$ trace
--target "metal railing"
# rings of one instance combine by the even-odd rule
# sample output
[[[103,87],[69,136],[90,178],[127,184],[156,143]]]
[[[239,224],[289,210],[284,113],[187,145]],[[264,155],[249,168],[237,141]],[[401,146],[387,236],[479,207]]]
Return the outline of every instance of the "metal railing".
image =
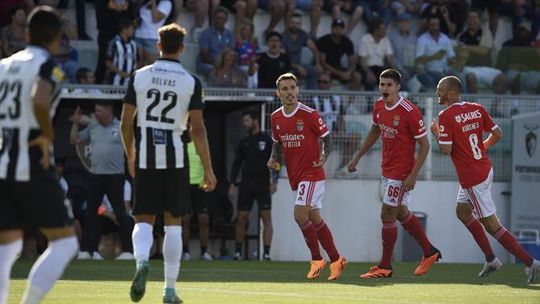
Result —
[[[313,91],[303,90],[301,94],[301,101],[318,109],[321,115],[332,131],[331,135],[335,147],[326,166],[327,177],[341,179],[380,179],[381,146],[380,141],[363,157],[358,166],[358,173],[354,175],[345,172],[345,166],[371,127],[371,113],[373,106],[379,95],[375,92],[327,91]],[[489,150],[488,154],[493,163],[495,181],[509,181],[511,177],[511,146],[512,142],[511,133],[511,116],[520,113],[526,113],[540,110],[540,96],[528,95],[463,95],[463,100],[472,101],[483,104],[501,128],[504,134],[502,141]],[[269,117],[273,111],[281,106],[280,101],[275,96],[275,90],[259,90],[216,88],[206,88],[205,95],[207,100],[227,102],[228,101],[260,101],[264,103],[263,109],[264,127],[269,130]],[[455,170],[448,156],[441,154],[430,133],[431,151],[423,167],[419,178],[429,180],[456,180]],[[125,87],[107,86],[84,86],[64,85],[61,97],[72,99],[98,99],[121,100],[125,92]],[[410,100],[418,106],[424,115],[424,121],[428,126],[443,108],[437,102],[435,94],[407,94],[405,91],[402,95]],[[233,146],[237,143],[232,139],[229,145]],[[242,127],[238,119],[238,131]],[[326,100],[326,107],[321,106]]]

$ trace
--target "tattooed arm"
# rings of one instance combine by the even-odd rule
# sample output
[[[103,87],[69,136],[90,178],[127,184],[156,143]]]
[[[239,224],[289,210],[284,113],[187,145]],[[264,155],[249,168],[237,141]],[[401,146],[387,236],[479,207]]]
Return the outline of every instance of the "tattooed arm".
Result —
[[[323,166],[328,158],[332,149],[332,144],[331,137],[332,136],[328,135],[321,139],[322,146],[321,148],[322,152],[320,158],[318,162],[313,162],[313,166],[316,167]]]
[[[281,145],[277,142],[274,142],[272,147],[272,151],[269,159],[267,163],[267,165],[270,169],[274,170],[279,171],[281,167],[282,153],[282,149]]]

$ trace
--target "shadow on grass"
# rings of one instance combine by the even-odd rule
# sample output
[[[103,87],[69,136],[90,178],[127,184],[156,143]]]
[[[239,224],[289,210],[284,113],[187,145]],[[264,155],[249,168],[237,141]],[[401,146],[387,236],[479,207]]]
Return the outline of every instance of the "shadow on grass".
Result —
[[[409,263],[394,263],[394,277],[385,279],[360,279],[358,275],[369,270],[370,264],[364,263],[349,263],[342,275],[337,281],[329,282],[325,281],[329,273],[327,266],[319,279],[308,281],[305,277],[309,267],[308,262],[268,262],[246,261],[190,261],[182,263],[180,281],[189,282],[220,282],[227,283],[242,282],[289,283],[320,283],[357,285],[363,287],[379,287],[403,284],[456,284],[479,285],[504,285],[514,288],[535,290],[540,291],[540,285],[526,285],[526,277],[523,271],[523,265],[505,264],[498,272],[487,278],[480,278],[476,275],[482,267],[478,264],[435,264],[428,274],[417,278],[413,273],[417,264]],[[134,261],[78,261],[72,262],[63,276],[62,280],[87,281],[130,281],[134,273]],[[25,279],[34,261],[22,259],[15,264],[12,273],[12,278]],[[163,261],[152,260],[149,281],[163,281]]]

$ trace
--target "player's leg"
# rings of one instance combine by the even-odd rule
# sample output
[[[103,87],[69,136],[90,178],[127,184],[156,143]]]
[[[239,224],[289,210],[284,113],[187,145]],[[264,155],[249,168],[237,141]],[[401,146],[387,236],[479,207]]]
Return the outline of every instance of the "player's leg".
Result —
[[[23,231],[19,229],[2,230],[0,232],[0,303],[7,303],[8,298],[10,274],[14,263],[21,252],[23,243],[22,241],[23,235]],[[3,208],[1,212],[5,212]]]
[[[164,180],[164,211],[165,234],[163,244],[164,270],[165,282],[164,286],[163,303],[182,303],[176,292],[176,283],[180,269],[180,262],[182,250],[182,217],[189,212],[191,199],[189,188],[189,171],[185,168],[180,169],[171,169],[163,170]]]
[[[0,180],[0,206],[2,206],[0,210],[0,303],[7,303],[9,288],[9,280],[12,267],[22,250],[23,242],[23,231],[21,228],[23,224],[21,216],[16,207],[16,203],[12,195],[12,187],[5,180]]]
[[[483,227],[481,223],[473,214],[472,204],[467,197],[464,190],[460,187],[458,194],[456,209],[456,215],[469,231],[479,247],[485,255],[485,262],[483,268],[479,274],[480,277],[484,277],[498,270],[502,264],[500,260],[496,258],[493,251]]]
[[[294,217],[304,237],[304,239],[311,254],[311,264],[310,269],[307,275],[307,279],[314,279],[319,277],[326,263],[320,252],[318,238],[315,226],[310,219],[310,214],[311,206],[299,205],[303,202],[298,200],[299,193],[303,193],[302,188],[304,187],[307,189],[308,182],[301,182],[297,194],[296,204],[294,208]]]
[[[137,302],[141,300],[145,292],[146,282],[149,270],[149,263],[150,251],[154,241],[153,236],[153,228],[157,213],[163,210],[163,192],[161,190],[163,186],[159,174],[156,173],[157,170],[144,170],[136,169],[136,175],[133,188],[134,194],[134,204],[132,213],[134,217],[135,223],[132,235],[132,242],[134,254],[136,262],[136,270],[130,290],[130,296],[133,302]]]
[[[63,273],[65,268],[79,250],[79,245],[73,225],[73,216],[69,204],[65,199],[63,191],[54,177],[50,176],[46,178],[34,180],[29,187],[25,187],[21,186],[19,196],[21,200],[21,204],[25,214],[25,218],[36,224],[47,238],[49,242],[46,250],[33,265],[28,277],[28,284],[21,302],[26,304],[33,303],[39,303]],[[29,194],[21,193],[24,191],[29,192]]]
[[[468,199],[470,200],[476,214],[479,217],[482,224],[489,233],[496,238],[499,243],[509,252],[522,261],[527,267],[526,271],[528,276],[528,283],[533,283],[540,272],[540,263],[532,258],[517,241],[513,235],[505,227],[501,225],[496,215],[496,208],[492,197],[491,190],[493,175],[493,170],[491,170],[486,180],[479,184],[470,188],[464,189]]]
[[[249,214],[253,206],[254,200],[254,196],[252,195],[247,183],[241,183],[239,187],[238,193],[237,208],[238,213],[237,216],[237,221],[235,227],[235,251],[234,260],[242,260],[242,252],[243,242],[245,238],[246,227],[248,223]]]
[[[399,206],[398,217],[400,222],[404,228],[419,244],[422,247],[424,255],[423,256],[420,269],[416,269],[419,273],[416,275],[420,275],[426,272],[433,263],[438,260],[442,257],[440,251],[433,246],[426,235],[424,230],[422,227],[420,222],[416,216],[411,212],[409,210],[406,204],[409,202],[405,201]],[[406,194],[408,201],[409,194]]]
[[[263,247],[264,251],[263,256],[263,260],[270,261],[270,254],[271,242],[273,234],[273,230],[271,214],[271,196],[268,184],[261,183],[259,187],[259,191],[257,191],[257,195],[256,199],[258,203],[260,211],[260,217],[263,223]]]

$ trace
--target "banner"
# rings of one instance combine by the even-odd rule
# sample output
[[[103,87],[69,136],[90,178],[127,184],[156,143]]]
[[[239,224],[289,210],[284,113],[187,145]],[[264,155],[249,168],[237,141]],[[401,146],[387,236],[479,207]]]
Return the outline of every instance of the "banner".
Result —
[[[512,188],[511,211],[511,227],[514,232],[525,229],[533,229],[540,230],[540,144],[538,143],[540,139],[540,112],[536,112],[526,114],[513,116],[512,153]]]

